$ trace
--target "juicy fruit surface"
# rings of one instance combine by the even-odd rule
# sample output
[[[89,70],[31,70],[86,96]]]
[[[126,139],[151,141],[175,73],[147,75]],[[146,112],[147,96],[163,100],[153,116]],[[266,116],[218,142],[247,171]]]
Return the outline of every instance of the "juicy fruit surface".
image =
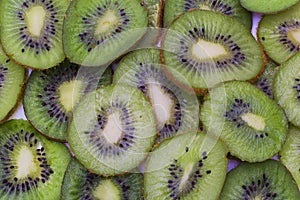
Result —
[[[221,82],[232,80],[248,80],[254,78],[260,71],[263,65],[262,51],[248,30],[240,23],[228,16],[208,11],[193,10],[183,14],[172,23],[165,36],[162,45],[162,61],[166,69],[168,74],[171,74],[172,79],[178,82],[182,82],[182,76],[188,80],[182,84],[189,85],[194,88],[210,88]]]
[[[273,13],[281,11],[290,7],[300,1],[298,0],[270,0],[272,1],[266,0],[240,0],[242,6],[251,11],[260,13],[264,13],[268,14],[269,13]]]
[[[23,0],[8,0],[0,2],[0,27],[1,25],[0,33],[0,37],[3,47],[8,55],[17,62],[32,68],[43,69],[49,68],[55,66],[63,60],[65,56],[63,51],[62,38],[62,29],[64,16],[70,1],[68,0]]]
[[[211,138],[203,133],[199,133],[197,134],[187,134],[175,136],[175,137],[164,141],[151,153],[149,158],[146,163],[144,183],[145,199],[149,200],[164,199],[217,199],[221,191],[225,179],[227,168],[227,162],[226,155],[227,151],[223,143],[215,139]]]
[[[21,200],[44,199],[55,200],[59,199],[64,172],[70,159],[70,155],[66,147],[62,144],[50,141],[39,134],[27,121],[21,120],[11,120],[0,125],[0,155],[1,159],[0,168],[0,175],[1,179],[0,186],[0,199],[6,200],[16,199]]]
[[[141,6],[137,0],[124,0],[120,1],[116,0],[93,0],[89,1],[81,0],[77,0],[72,3],[67,12],[64,27],[63,39],[64,43],[64,49],[67,57],[73,62],[87,66],[98,66],[103,65],[117,58],[138,41],[146,31],[147,23],[148,23],[146,10]]]
[[[226,144],[231,154],[244,161],[254,162],[261,161],[268,159],[275,155],[281,148],[286,137],[287,127],[287,122],[283,110],[265,94],[254,86],[249,83],[243,82],[233,81],[217,87],[211,90],[209,95],[206,98],[203,106],[201,109],[201,118],[206,129],[222,139]]]
[[[153,144],[156,134],[154,114],[149,103],[138,89],[132,87],[119,85],[112,85],[103,87],[88,95],[80,102],[77,108],[74,112],[68,133],[68,141],[72,150],[80,162],[91,171],[98,174],[107,175],[113,175],[127,172],[136,167],[145,159]]]
[[[243,163],[236,168],[231,171],[227,176],[224,187],[222,191],[220,200],[224,200],[241,199],[245,200],[248,199],[266,199],[264,200],[283,199],[296,200],[300,199],[300,194],[296,185],[290,174],[284,167],[280,162],[272,160],[268,160],[261,163]]]

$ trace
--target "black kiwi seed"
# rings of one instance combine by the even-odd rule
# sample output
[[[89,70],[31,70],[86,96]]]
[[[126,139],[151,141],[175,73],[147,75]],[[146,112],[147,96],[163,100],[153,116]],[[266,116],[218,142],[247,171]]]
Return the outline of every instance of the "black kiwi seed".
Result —
[[[294,89],[297,93],[297,98],[300,102],[300,79],[299,78],[295,78],[295,86],[293,86]]]
[[[283,44],[290,52],[296,52],[300,51],[300,46],[289,39],[287,36],[288,31],[300,29],[300,21],[295,20],[291,20],[289,21],[285,21],[278,26],[278,32],[279,36],[278,39],[279,43]]]
[[[233,16],[233,8],[229,5],[227,5],[223,2],[219,0],[213,0],[211,1],[210,2],[210,9],[216,11],[214,12],[219,12],[229,16]],[[199,7],[199,4],[203,3],[207,3],[209,1],[205,0],[187,0],[184,7],[186,12],[187,11],[190,10],[190,9]]]
[[[2,88],[4,84],[5,80],[5,76],[7,72],[8,68],[1,66],[0,67],[0,88]]]

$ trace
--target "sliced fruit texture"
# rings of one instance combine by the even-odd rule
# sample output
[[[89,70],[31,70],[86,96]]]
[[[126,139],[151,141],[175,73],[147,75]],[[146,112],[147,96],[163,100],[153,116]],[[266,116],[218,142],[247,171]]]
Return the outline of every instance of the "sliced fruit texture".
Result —
[[[300,0],[271,0],[273,1],[265,0],[240,0],[242,6],[248,10],[254,12],[261,13],[270,14],[282,11],[296,4]]]

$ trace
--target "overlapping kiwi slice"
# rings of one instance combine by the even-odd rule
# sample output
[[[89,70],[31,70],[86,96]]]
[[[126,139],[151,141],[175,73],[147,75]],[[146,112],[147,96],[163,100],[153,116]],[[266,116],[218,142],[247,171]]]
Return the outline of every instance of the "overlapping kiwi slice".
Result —
[[[296,200],[300,199],[300,194],[298,189],[291,175],[287,170],[280,162],[273,160],[268,160],[261,163],[243,163],[228,173],[224,187],[222,191],[220,200],[230,200],[234,199],[247,200],[258,200],[256,199],[271,200],[283,199],[290,200]]]
[[[132,46],[145,34],[148,23],[147,13],[138,0],[92,0],[88,1],[84,0],[77,0],[72,3],[68,9],[66,18],[64,24],[63,40],[65,53],[71,62],[87,66],[98,66],[103,65],[117,58]]]
[[[126,84],[138,88],[147,96],[150,101],[156,117],[157,123],[157,131],[159,132],[159,136],[156,142],[159,142],[166,138],[183,133],[191,132],[193,131],[197,133],[199,121],[199,106],[197,98],[194,93],[188,93],[179,88],[167,79],[162,70],[160,62],[160,51],[157,49],[140,49],[142,50],[137,50],[125,56],[120,62],[114,74],[113,83],[121,85]]]
[[[23,102],[25,115],[35,128],[47,136],[54,139],[65,141],[67,136],[67,128],[74,108],[84,95],[92,91],[102,84],[111,84],[112,71],[109,67],[103,74],[104,67],[103,69],[81,69],[78,65],[70,63],[70,62],[66,60],[59,65],[60,66],[41,71],[33,71],[31,74],[26,87]]]
[[[129,86],[119,85],[110,85],[98,89],[94,92],[87,95],[78,105],[73,114],[68,133],[68,141],[71,148],[77,158],[86,168],[95,173],[103,175],[115,175],[130,171],[139,165],[145,159],[153,144],[155,139],[156,131],[155,118],[150,104],[140,90]]]
[[[168,26],[175,17],[184,12],[188,11],[192,9],[198,9],[207,10],[224,14],[233,17],[238,20],[245,25],[248,29],[248,30],[251,28],[252,24],[252,20],[251,13],[249,12],[240,5],[240,1],[238,0],[166,0],[165,6],[164,9],[164,27],[168,27]]]
[[[65,174],[62,188],[61,199],[64,200],[90,200],[94,199],[107,200],[138,200],[142,199],[143,174],[139,173],[127,174],[126,175],[110,177],[106,178],[89,172],[74,158],[69,164]]]
[[[29,200],[38,199],[57,200],[60,196],[63,179],[64,174],[70,159],[70,154],[67,148],[62,144],[47,140],[46,138],[41,135],[25,120],[10,120],[1,125],[0,126],[0,178],[0,200]]]
[[[244,7],[248,10],[253,12],[269,14],[275,13],[286,9],[296,4],[300,0],[271,0],[273,1],[265,0],[240,0],[241,5]]]
[[[5,51],[8,55],[18,63],[25,65],[31,68],[44,69],[52,67],[64,60],[65,56],[63,51],[62,36],[63,21],[65,13],[69,4],[70,0],[7,0],[0,2],[0,38]]]
[[[267,15],[263,17],[259,24],[258,33],[258,38],[268,56],[276,62],[282,64],[298,52],[300,51],[300,2],[296,4],[296,5],[285,11],[274,15]]]
[[[226,155],[227,151],[223,143],[203,133],[194,134],[190,134],[178,135],[173,138],[163,141],[159,146],[154,149],[146,163],[144,178],[144,195],[146,200],[169,199],[175,200],[180,199],[217,199],[222,189],[225,180],[227,168],[227,162]]]
[[[286,138],[287,128],[287,122],[283,110],[263,92],[254,86],[247,82],[233,81],[221,85],[211,90],[208,96],[206,96],[205,101],[201,110],[201,119],[206,129],[206,130],[220,137],[227,145],[231,154],[244,161],[253,162],[263,161],[270,158],[279,152]]]
[[[170,26],[165,35],[162,45],[163,50],[161,55],[165,70],[168,76],[178,84],[185,86],[189,85],[199,91],[212,87],[221,82],[232,80],[247,80],[255,78],[260,71],[263,65],[263,56],[262,51],[247,28],[233,18],[222,14],[209,11],[199,10],[193,10],[183,14],[175,20]],[[185,77],[187,81],[183,82],[181,77]]]

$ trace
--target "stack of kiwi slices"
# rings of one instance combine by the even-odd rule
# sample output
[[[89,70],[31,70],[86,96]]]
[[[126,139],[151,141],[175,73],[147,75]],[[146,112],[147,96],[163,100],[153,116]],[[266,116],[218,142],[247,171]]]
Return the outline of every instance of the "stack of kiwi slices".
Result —
[[[225,200],[229,199],[258,200],[300,200],[300,191],[300,0],[72,0],[1,0],[0,5],[0,200],[181,200]]]

